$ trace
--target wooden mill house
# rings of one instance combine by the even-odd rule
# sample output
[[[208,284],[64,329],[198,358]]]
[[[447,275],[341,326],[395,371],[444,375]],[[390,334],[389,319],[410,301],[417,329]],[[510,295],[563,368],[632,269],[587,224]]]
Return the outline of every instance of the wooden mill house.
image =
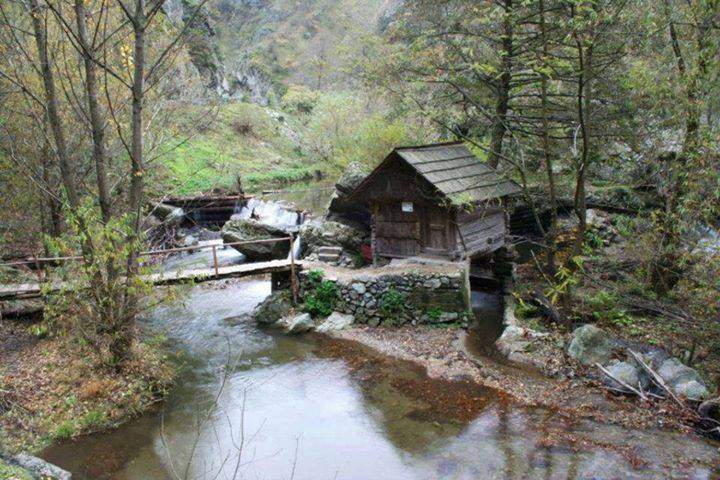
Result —
[[[416,256],[427,256],[452,259],[470,259],[489,254],[506,244],[507,216],[504,206],[506,197],[521,190],[517,184],[501,177],[497,171],[481,162],[461,141],[432,145],[395,148],[350,194],[347,200],[365,204],[371,212],[372,251],[375,262],[382,258],[404,258]]]

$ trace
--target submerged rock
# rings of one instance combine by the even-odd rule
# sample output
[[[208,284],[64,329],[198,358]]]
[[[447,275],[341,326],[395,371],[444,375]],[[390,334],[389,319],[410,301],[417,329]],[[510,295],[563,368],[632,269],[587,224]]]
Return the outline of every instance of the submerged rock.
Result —
[[[273,293],[269,296],[253,310],[251,315],[256,323],[268,325],[274,324],[284,317],[288,315],[292,308],[292,301],[290,292],[286,290],[282,290]]]
[[[313,321],[309,313],[304,313],[294,316],[286,316],[278,321],[278,325],[283,328],[286,332],[291,334],[302,333],[312,330],[315,326]]]
[[[290,234],[286,231],[280,228],[265,224],[253,219],[244,219],[234,218],[227,222],[224,226],[221,233],[224,243],[230,243],[288,237]],[[272,243],[268,242],[233,246],[236,250],[245,255],[248,261],[262,261],[286,258],[289,252],[289,241],[279,241]]]
[[[582,364],[586,366],[592,366],[596,363],[603,365],[607,364],[612,358],[614,349],[616,343],[610,335],[597,327],[593,325],[585,325],[573,331],[573,336],[568,348],[568,355]]]
[[[348,327],[354,323],[354,316],[349,314],[343,314],[338,312],[334,312],[324,320],[316,329],[316,331],[323,333],[342,330]]]

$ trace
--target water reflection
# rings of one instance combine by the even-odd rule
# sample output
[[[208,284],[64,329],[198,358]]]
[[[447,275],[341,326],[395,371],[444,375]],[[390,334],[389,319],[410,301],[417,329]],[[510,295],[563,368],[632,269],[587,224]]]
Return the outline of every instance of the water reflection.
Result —
[[[291,337],[256,328],[244,315],[269,292],[269,282],[262,278],[194,287],[188,291],[184,303],[158,308],[145,326],[163,329],[183,353],[187,367],[161,414],[147,415],[113,432],[84,438],[48,449],[44,457],[72,471],[75,479],[153,480],[183,478],[338,479],[609,478],[711,478],[710,466],[718,455],[709,444],[664,433],[637,432],[565,418],[547,410],[519,408],[491,391],[462,380],[450,383],[428,378],[416,365],[379,356],[356,344],[312,336]],[[678,461],[680,457],[700,459],[702,468]]]

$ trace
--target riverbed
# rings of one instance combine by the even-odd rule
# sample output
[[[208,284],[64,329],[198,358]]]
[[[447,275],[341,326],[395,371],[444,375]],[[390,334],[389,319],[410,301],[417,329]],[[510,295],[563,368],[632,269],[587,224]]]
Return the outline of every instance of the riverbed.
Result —
[[[346,479],[611,478],[715,478],[720,472],[716,468],[717,446],[699,439],[674,433],[636,431],[585,421],[572,421],[548,409],[521,407],[496,391],[461,378],[451,382],[429,378],[417,364],[388,357],[353,342],[315,335],[291,336],[257,327],[246,315],[271,291],[268,278],[254,278],[194,286],[180,293],[182,302],[158,308],[143,321],[144,330],[165,333],[184,368],[165,405],[114,431],[56,445],[44,451],[42,457],[72,472],[75,479],[159,480],[175,478]]]

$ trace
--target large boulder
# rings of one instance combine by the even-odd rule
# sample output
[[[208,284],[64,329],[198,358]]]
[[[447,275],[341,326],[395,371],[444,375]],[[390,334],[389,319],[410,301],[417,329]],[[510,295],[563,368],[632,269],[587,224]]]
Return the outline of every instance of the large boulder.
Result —
[[[358,228],[334,221],[325,221],[313,220],[301,226],[300,231],[300,236],[307,252],[315,252],[319,247],[326,246],[335,246],[339,245],[346,249],[353,251],[359,250],[362,244],[367,243],[368,236],[367,232]]]
[[[275,324],[282,318],[289,314],[293,306],[290,292],[287,290],[283,290],[274,292],[270,295],[254,309],[251,315],[256,323],[268,325]]]
[[[347,328],[354,323],[354,316],[349,314],[344,314],[337,312],[332,312],[332,314],[325,319],[316,329],[317,332],[325,333],[333,331],[338,331]]]
[[[657,372],[666,384],[672,389],[675,394],[694,400],[704,399],[709,397],[709,391],[703,383],[697,371],[685,365],[676,358],[669,358],[662,363]]]
[[[338,196],[343,197],[349,194],[366,178],[367,174],[364,167],[360,163],[354,162],[348,165],[348,166],[338,180],[335,186]]]
[[[613,378],[606,376],[603,379],[604,383],[608,386],[616,390],[624,391],[627,390],[623,385],[624,384],[612,379],[616,379],[634,388],[642,387],[643,390],[649,386],[649,378],[641,374],[641,372],[637,366],[630,363],[620,361],[612,364],[607,367],[608,371]]]
[[[335,221],[340,221],[343,223],[356,224],[366,229],[370,223],[370,213],[364,204],[356,202],[347,201],[346,197],[366,178],[367,173],[362,165],[358,163],[351,163],[338,180],[335,186],[335,190],[330,199],[327,208],[326,220]]]
[[[280,228],[265,224],[253,219],[245,219],[233,218],[224,225],[221,233],[224,243],[230,243],[277,238],[290,237],[289,233]],[[236,245],[232,247],[245,255],[248,261],[261,261],[286,258],[289,252],[289,241],[280,241],[276,242],[271,242]]]
[[[598,363],[605,365],[612,359],[616,343],[612,337],[606,332],[593,325],[585,325],[574,330],[568,349],[568,355],[582,364],[586,366],[592,366]]]
[[[315,325],[309,313],[303,313],[301,314],[287,316],[279,320],[277,324],[281,327],[288,333],[293,334],[304,333],[314,329]]]

